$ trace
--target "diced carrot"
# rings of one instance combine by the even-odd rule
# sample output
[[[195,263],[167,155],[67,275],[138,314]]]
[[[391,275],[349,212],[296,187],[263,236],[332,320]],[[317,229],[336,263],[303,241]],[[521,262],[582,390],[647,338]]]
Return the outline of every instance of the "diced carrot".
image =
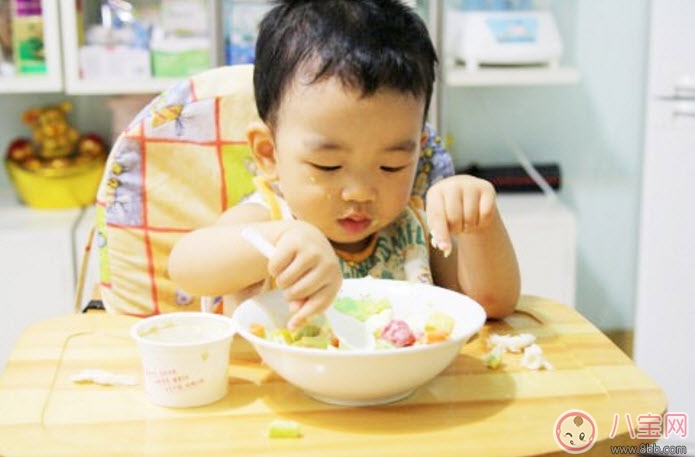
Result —
[[[444,341],[448,339],[450,335],[450,331],[442,330],[426,330],[427,342],[429,344]]]
[[[265,328],[263,324],[257,323],[252,323],[249,327],[249,331],[254,335],[261,338],[265,338],[266,334]]]

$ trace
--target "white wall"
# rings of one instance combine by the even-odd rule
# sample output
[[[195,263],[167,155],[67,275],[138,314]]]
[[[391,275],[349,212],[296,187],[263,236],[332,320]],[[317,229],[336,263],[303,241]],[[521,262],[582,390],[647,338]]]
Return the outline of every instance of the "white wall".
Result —
[[[514,163],[514,156],[505,145],[504,134],[521,146],[533,162],[555,161],[560,163],[563,176],[562,200],[575,211],[578,223],[577,309],[603,329],[632,327],[634,316],[637,234],[643,129],[643,106],[647,44],[648,0],[555,0],[551,3],[565,43],[565,60],[578,66],[582,79],[579,85],[565,86],[481,88],[449,88],[445,97],[447,105],[447,130],[454,135],[453,151],[457,164],[464,166],[469,163]]]

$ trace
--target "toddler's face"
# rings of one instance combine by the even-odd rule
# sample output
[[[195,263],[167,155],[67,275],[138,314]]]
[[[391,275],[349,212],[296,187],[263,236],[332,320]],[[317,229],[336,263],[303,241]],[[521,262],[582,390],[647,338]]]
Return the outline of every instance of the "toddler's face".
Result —
[[[284,96],[278,113],[275,134],[276,173],[284,196],[296,217],[314,224],[339,248],[350,251],[358,251],[364,247],[370,235],[393,221],[404,209],[409,199],[423,139],[422,119],[425,101],[411,95],[385,89],[365,98],[358,92],[344,87],[337,79],[331,78],[321,82],[308,85],[295,83]]]

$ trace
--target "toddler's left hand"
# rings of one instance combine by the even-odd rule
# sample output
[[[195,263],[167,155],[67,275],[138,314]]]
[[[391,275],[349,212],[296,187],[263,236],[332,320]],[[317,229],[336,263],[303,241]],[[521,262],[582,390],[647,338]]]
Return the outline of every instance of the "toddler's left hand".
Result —
[[[472,233],[480,230],[488,226],[496,213],[496,193],[493,185],[488,181],[469,175],[456,175],[442,180],[434,184],[428,191],[426,197],[426,207],[427,221],[432,237],[433,246],[443,251],[446,257],[450,252],[452,248],[451,236],[464,233]]]

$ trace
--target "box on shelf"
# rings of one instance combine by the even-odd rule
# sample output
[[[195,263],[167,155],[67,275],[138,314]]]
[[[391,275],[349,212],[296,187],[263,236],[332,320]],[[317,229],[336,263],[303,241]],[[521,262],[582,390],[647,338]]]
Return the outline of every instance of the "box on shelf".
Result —
[[[44,51],[43,20],[41,16],[28,15],[26,16],[15,16],[12,21],[12,32],[14,61],[17,73],[24,74],[45,74],[47,70]]]
[[[80,75],[82,79],[100,80],[132,78],[137,79],[151,78],[150,54],[148,50],[119,45],[114,46],[98,45],[87,45],[80,48],[79,54],[80,68]]]
[[[210,24],[208,18],[206,0],[161,0],[160,20],[162,29],[168,34],[183,36],[204,36],[208,33]]]
[[[223,5],[225,45],[225,60],[226,64],[240,64],[253,63],[255,59],[255,48],[258,32],[260,22],[265,14],[271,9],[273,5],[266,2],[235,0],[226,0]]]
[[[167,37],[155,40],[151,43],[153,76],[158,77],[185,77],[211,68],[210,43],[210,39],[199,37]]]

